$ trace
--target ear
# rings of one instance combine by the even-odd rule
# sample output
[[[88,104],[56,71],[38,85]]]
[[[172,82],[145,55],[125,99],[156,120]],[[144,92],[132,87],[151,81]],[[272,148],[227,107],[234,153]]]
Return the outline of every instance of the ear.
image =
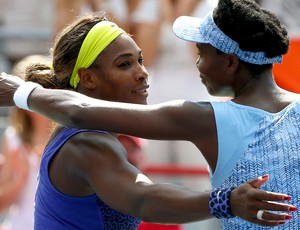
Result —
[[[88,89],[94,89],[96,88],[96,84],[94,80],[95,79],[95,75],[92,70],[85,68],[79,68],[78,70],[78,74],[80,78],[80,85],[85,88]]]
[[[227,67],[228,74],[232,74],[238,69],[239,63],[239,58],[234,54],[228,54],[228,58]]]

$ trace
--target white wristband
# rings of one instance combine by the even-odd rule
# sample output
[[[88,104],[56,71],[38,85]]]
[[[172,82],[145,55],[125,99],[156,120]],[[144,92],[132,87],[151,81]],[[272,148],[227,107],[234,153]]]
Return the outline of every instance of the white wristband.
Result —
[[[28,100],[29,96],[34,89],[38,87],[41,88],[42,88],[42,86],[36,83],[28,81],[29,82],[24,82],[24,83],[20,85],[14,94],[13,99],[17,107],[19,107],[19,108],[31,111],[28,105]]]

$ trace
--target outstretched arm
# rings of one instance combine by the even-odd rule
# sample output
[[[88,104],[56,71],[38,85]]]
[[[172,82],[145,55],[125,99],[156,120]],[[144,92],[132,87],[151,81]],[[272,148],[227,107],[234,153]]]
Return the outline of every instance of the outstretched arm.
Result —
[[[105,101],[91,98],[75,92],[67,90],[58,90],[37,88],[32,91],[28,100],[28,104],[31,110],[38,112],[61,124],[73,127],[99,129],[143,137],[149,139],[172,140],[186,140],[190,141],[197,136],[197,140],[201,140],[202,136],[206,139],[209,134],[209,130],[208,126],[214,124],[214,119],[213,112],[209,103],[198,103],[186,101],[174,101],[153,105],[142,105]],[[1,101],[0,106],[9,105],[14,105],[12,100],[13,94],[20,84],[13,76],[1,74],[1,78],[0,91]]]
[[[276,201],[285,201],[290,199],[290,197],[286,195],[277,193],[273,193],[256,189],[256,186],[263,184],[270,178],[268,177],[258,177],[241,185],[232,191],[230,197],[230,203],[233,214],[250,222],[260,225],[271,226],[275,226],[283,224],[293,217],[287,213],[298,210],[294,206],[275,202]],[[210,197],[210,192],[192,192],[178,187],[176,192],[176,187],[170,184],[169,192],[166,194],[171,194],[162,199],[160,197],[160,206],[151,205],[150,213],[158,213],[163,218],[158,222],[167,223],[173,223],[172,216],[176,216],[176,211],[173,213],[167,204],[174,203],[174,211],[179,209],[188,215],[177,216],[175,223],[183,223],[208,219],[214,217],[210,212],[208,205]],[[151,198],[155,200],[159,197],[161,193],[168,191],[168,185],[157,184],[149,186],[149,192]],[[259,210],[268,210],[263,213],[261,220],[257,219],[257,214]],[[149,222],[153,221],[150,216],[144,219]],[[194,207],[193,211],[195,215],[192,215],[191,211],[191,207]],[[179,202],[184,197],[184,203]],[[170,216],[164,216],[167,212]],[[279,211],[275,215],[274,211]],[[156,202],[151,202],[149,203],[153,204]]]
[[[229,189],[218,189],[211,193],[210,191],[202,192],[188,189],[177,185],[162,183],[153,184],[149,179],[134,167],[128,163],[126,154],[122,151],[118,151],[118,146],[113,138],[107,138],[106,145],[111,147],[97,149],[93,146],[101,146],[103,139],[100,140],[99,134],[89,134],[89,141],[93,136],[92,145],[83,144],[71,153],[75,155],[66,160],[68,164],[72,163],[77,170],[74,175],[84,178],[103,201],[114,209],[127,214],[138,217],[147,222],[172,223],[184,223],[212,218],[211,210],[215,217],[229,218],[234,216],[233,214],[251,222],[258,224],[273,226],[277,225],[290,217],[285,213],[281,213],[295,210],[292,205],[281,203],[272,203],[269,201],[283,201],[291,198],[287,195],[275,193],[271,193],[257,189],[264,183],[268,181],[268,176],[257,178],[251,181],[245,183],[233,190]],[[69,185],[58,183],[55,188],[59,189],[62,188],[61,192],[68,194],[68,191],[73,193],[73,189],[69,189]],[[62,175],[57,168],[52,168],[53,178],[52,183],[58,182],[57,175]],[[265,210],[280,211],[276,214],[267,211],[262,214],[263,220],[257,220],[257,214],[259,210]],[[218,208],[226,206],[221,213]],[[215,210],[210,207],[218,207]],[[78,140],[82,140],[81,136]]]

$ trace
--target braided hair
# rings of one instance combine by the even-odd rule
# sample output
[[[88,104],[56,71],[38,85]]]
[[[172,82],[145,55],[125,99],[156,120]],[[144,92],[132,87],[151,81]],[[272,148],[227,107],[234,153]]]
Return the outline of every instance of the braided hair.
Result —
[[[219,0],[218,4],[213,13],[213,17],[216,24],[224,33],[238,43],[241,49],[245,51],[259,52],[260,51],[265,52],[266,56],[270,58],[287,53],[289,44],[288,34],[285,25],[272,13],[262,8],[253,0]],[[271,68],[272,64],[261,65],[257,65],[241,61],[248,67],[249,71],[254,74],[259,74],[267,68]]]

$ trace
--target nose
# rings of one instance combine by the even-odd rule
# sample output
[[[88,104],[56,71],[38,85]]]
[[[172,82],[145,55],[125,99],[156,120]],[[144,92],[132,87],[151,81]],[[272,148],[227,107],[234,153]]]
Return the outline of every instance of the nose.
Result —
[[[137,80],[148,80],[149,74],[145,66],[144,65],[140,65],[140,67],[138,71],[137,78]]]

